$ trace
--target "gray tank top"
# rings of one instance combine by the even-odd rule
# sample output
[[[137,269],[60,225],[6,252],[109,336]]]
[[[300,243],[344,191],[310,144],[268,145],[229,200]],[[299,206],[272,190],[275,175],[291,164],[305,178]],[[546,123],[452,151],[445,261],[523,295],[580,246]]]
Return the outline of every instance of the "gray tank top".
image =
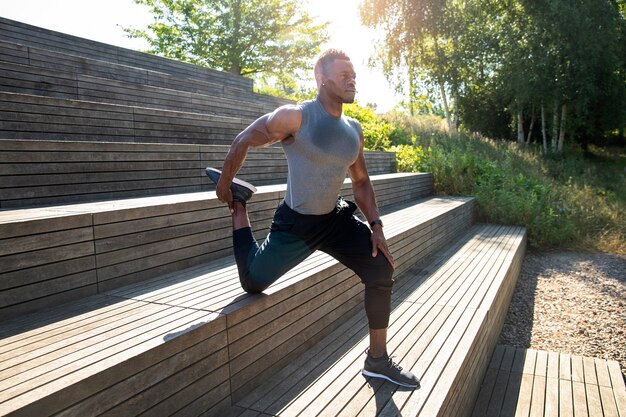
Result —
[[[288,161],[288,180],[285,201],[288,206],[300,214],[320,215],[329,213],[334,209],[340,189],[346,176],[348,167],[356,161],[359,153],[361,128],[357,121],[343,115],[338,118],[328,114],[319,101],[315,99],[301,104],[302,120],[301,126],[293,141],[282,142],[282,145]]]

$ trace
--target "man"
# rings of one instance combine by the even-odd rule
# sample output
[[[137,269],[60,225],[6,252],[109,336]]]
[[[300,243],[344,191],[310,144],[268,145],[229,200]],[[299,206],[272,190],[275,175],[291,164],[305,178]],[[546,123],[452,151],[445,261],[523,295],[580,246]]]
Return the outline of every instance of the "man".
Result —
[[[217,185],[216,192],[219,200],[228,204],[232,215],[234,251],[243,290],[252,293],[262,292],[286,272],[317,250],[326,252],[354,271],[365,285],[365,307],[369,325],[370,346],[367,352],[363,374],[371,377],[383,378],[403,386],[414,388],[419,387],[419,380],[392,361],[386,351],[387,328],[389,321],[394,262],[386,242],[372,185],[368,175],[363,154],[364,138],[359,122],[342,115],[343,103],[353,103],[356,92],[354,67],[345,52],[330,49],[321,55],[315,66],[315,76],[319,92],[316,99],[297,105],[286,105],[258,119],[236,137],[225,159],[222,171],[207,167],[207,174]],[[288,161],[288,180],[285,198],[276,210],[269,234],[264,243],[259,247],[252,233],[245,203],[256,190],[252,185],[235,178],[250,148],[266,146],[281,142]],[[337,196],[347,172],[350,176],[356,205]],[[357,206],[369,222],[370,227],[353,215]]]

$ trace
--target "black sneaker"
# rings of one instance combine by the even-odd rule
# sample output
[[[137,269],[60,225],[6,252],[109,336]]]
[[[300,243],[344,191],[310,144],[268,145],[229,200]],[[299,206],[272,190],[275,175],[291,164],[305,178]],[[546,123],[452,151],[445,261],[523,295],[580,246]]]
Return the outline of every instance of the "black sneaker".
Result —
[[[369,377],[382,378],[404,387],[413,388],[419,388],[420,384],[419,379],[413,374],[409,372],[403,371],[402,367],[395,363],[386,352],[381,358],[374,358],[369,355],[369,350],[368,348],[364,367],[362,374]]]
[[[234,178],[231,184],[230,189],[233,196],[233,200],[238,201],[245,206],[246,203],[257,190],[253,185],[247,182],[237,178]],[[221,175],[221,171],[211,167],[207,167],[205,171],[207,176],[216,184],[217,184]]]

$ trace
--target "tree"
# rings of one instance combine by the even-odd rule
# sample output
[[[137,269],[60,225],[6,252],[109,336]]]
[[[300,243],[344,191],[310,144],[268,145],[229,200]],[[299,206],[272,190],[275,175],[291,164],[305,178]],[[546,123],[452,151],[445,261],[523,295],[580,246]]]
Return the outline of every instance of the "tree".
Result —
[[[328,39],[326,24],[316,24],[311,16],[303,10],[298,0],[133,0],[138,4],[149,5],[155,21],[144,30],[124,28],[129,37],[142,38],[148,41],[151,53],[211,68],[241,75],[268,74],[287,80],[303,69],[310,70],[311,60],[319,51],[319,46]]]
[[[483,2],[476,0],[365,0],[361,6],[361,19],[366,26],[383,28],[385,37],[374,60],[381,64],[389,79],[394,73],[406,73],[405,81],[400,78],[400,82],[408,82],[409,90],[410,108],[414,106],[416,99],[422,94],[414,89],[421,79],[426,79],[438,90],[444,112],[450,131],[456,131],[458,124],[460,100],[466,87],[466,79],[475,57],[481,53],[476,50],[477,35],[488,21],[483,18],[485,14]]]
[[[581,141],[590,127],[596,136],[624,123],[624,97],[626,85],[624,77],[624,20],[620,15],[615,3],[610,0],[579,0],[575,1],[565,0],[519,0],[532,32],[530,54],[525,57],[528,74],[525,88],[529,93],[520,95],[527,104],[539,108],[551,102],[552,119],[551,152],[562,153],[566,136],[577,135]]]
[[[453,45],[450,39],[444,16],[447,11],[446,7],[451,0],[434,0],[412,1],[396,0],[366,0],[360,5],[361,18],[364,24],[371,27],[382,27],[386,36],[375,60],[382,64],[383,69],[389,79],[397,68],[407,73],[409,87],[410,107],[414,106],[414,87],[422,72],[433,84],[439,87],[443,107],[450,130],[455,130],[454,119],[449,103],[449,89],[452,89],[451,95],[455,95],[456,80],[449,70]]]
[[[519,143],[529,142],[534,132],[545,141],[545,150],[562,151],[566,137],[584,141],[587,135],[603,135],[616,130],[624,131],[626,119],[626,24],[623,0],[364,0],[360,14],[365,24],[384,29],[385,37],[374,61],[381,63],[386,74],[404,74],[404,82],[410,85],[411,100],[419,95],[413,91],[415,80],[423,75],[439,88],[445,113],[452,131],[456,126],[457,116],[465,128],[509,138],[516,137]]]

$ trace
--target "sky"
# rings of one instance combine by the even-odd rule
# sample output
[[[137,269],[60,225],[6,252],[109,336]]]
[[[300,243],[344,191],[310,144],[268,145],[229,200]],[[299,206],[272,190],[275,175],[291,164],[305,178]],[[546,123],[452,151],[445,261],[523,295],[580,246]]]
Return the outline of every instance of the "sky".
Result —
[[[143,40],[127,38],[121,27],[145,28],[152,20],[149,10],[146,6],[138,5],[131,0],[0,0],[0,16],[41,27],[109,44],[137,50],[146,49],[147,46]],[[362,26],[359,20],[358,5],[361,0],[309,0],[303,3],[313,15],[318,16],[321,20],[330,22],[329,30],[330,41],[321,48],[333,47],[345,50],[350,55],[357,74],[357,100],[360,104],[375,103],[379,112],[390,110],[400,99],[379,70],[369,68],[367,62],[373,51],[375,32]]]

